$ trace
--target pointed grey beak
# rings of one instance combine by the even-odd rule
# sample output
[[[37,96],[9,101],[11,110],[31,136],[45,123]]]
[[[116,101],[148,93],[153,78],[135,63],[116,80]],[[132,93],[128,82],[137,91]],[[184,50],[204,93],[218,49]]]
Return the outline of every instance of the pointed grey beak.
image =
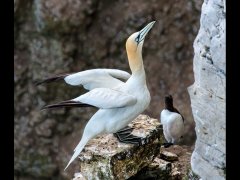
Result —
[[[151,22],[147,25],[141,30],[140,30],[138,35],[135,40],[137,43],[142,42],[140,41],[144,40],[145,37],[150,30],[153,26],[156,21],[153,21]]]

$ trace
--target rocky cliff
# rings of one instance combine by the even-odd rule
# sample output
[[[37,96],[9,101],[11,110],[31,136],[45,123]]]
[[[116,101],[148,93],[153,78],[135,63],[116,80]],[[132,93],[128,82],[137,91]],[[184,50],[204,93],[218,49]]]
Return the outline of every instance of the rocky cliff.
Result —
[[[191,164],[193,171],[199,175],[203,180],[208,179],[217,179],[215,180],[225,179],[225,171],[226,163],[225,159],[226,121],[225,111],[226,101],[226,67],[225,44],[225,34],[226,30],[225,25],[225,1],[221,0],[205,0],[202,6],[202,10],[200,24],[200,29],[194,43],[194,74],[195,82],[189,89],[190,96],[193,115],[196,123],[196,129],[197,139],[194,151],[191,158]]]
[[[73,173],[74,165],[66,172],[62,172],[81,136],[82,129],[89,118],[94,112],[92,108],[80,109],[65,109],[39,112],[43,105],[73,98],[84,92],[81,88],[68,86],[63,83],[55,83],[43,86],[35,87],[33,81],[55,74],[80,71],[93,68],[118,68],[129,72],[129,68],[125,48],[125,41],[130,34],[140,29],[149,22],[153,20],[157,21],[154,27],[146,38],[143,49],[143,56],[148,85],[152,98],[150,106],[144,113],[159,120],[159,113],[163,106],[163,98],[166,93],[173,94],[176,105],[186,118],[186,132],[189,133],[185,136],[186,143],[194,143],[194,124],[192,119],[189,96],[186,89],[193,81],[192,63],[193,53],[192,44],[199,28],[200,5],[203,1],[196,0],[168,1],[148,0],[129,1],[91,0],[14,0],[14,114],[14,168],[16,177],[27,178],[47,178],[52,177],[59,179],[66,177],[69,179]]]

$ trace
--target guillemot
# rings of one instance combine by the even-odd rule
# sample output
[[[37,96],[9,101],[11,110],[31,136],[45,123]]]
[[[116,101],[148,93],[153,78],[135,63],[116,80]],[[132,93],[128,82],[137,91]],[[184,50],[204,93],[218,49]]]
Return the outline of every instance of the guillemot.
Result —
[[[184,131],[184,118],[180,113],[173,105],[173,99],[171,95],[167,95],[169,96],[165,96],[165,109],[162,110],[160,114],[160,120],[163,126],[163,130],[164,136],[167,142],[167,143],[162,144],[165,146],[163,147],[168,147],[179,141],[180,138],[182,138]]]

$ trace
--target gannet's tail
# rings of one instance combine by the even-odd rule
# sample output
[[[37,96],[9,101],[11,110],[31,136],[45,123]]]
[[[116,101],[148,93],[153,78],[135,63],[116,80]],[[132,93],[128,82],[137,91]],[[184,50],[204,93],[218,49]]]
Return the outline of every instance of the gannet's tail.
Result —
[[[104,129],[104,127],[103,125],[98,127],[99,128],[96,128],[95,121],[93,118],[96,118],[96,116],[93,116],[89,121],[85,127],[82,137],[82,138],[74,150],[73,156],[71,158],[68,164],[67,165],[64,170],[66,170],[68,167],[76,158],[81,152],[84,148],[86,144],[87,144],[89,140],[102,133]]]
[[[69,162],[65,168],[64,171],[68,168],[68,167],[76,158],[81,152],[86,144],[87,144],[88,140],[84,140],[86,141],[80,141],[80,142],[76,147],[74,151],[75,151]]]

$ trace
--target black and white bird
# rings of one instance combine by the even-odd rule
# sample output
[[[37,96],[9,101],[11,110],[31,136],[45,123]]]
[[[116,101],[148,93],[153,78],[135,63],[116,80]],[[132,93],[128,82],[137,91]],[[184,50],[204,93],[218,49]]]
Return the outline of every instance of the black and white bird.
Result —
[[[163,109],[160,115],[160,120],[163,126],[163,130],[164,136],[167,142],[167,143],[162,144],[165,146],[163,147],[168,147],[174,144],[180,140],[183,136],[184,130],[184,118],[180,113],[173,105],[173,99],[171,95],[167,95],[169,96],[165,96],[165,109]]]
[[[119,140],[119,141],[127,143],[137,144],[141,142],[141,138],[130,134],[133,129],[126,126],[148,107],[151,97],[146,83],[146,79],[142,56],[142,48],[145,37],[153,26],[155,22],[155,20],[147,25],[141,30],[132,34],[126,41],[126,47],[129,65],[132,73],[131,75],[127,72],[116,69],[98,69],[88,70],[76,73],[51,77],[36,83],[38,85],[55,81],[63,80],[68,84],[75,86],[81,86],[90,91],[73,99],[50,105],[45,106],[43,109],[49,109],[63,107],[86,107],[91,106],[99,108],[99,109],[91,118],[86,125],[81,139],[74,151],[73,155],[65,169],[66,169],[81,152],[90,139],[91,139],[102,133],[114,133]]]

